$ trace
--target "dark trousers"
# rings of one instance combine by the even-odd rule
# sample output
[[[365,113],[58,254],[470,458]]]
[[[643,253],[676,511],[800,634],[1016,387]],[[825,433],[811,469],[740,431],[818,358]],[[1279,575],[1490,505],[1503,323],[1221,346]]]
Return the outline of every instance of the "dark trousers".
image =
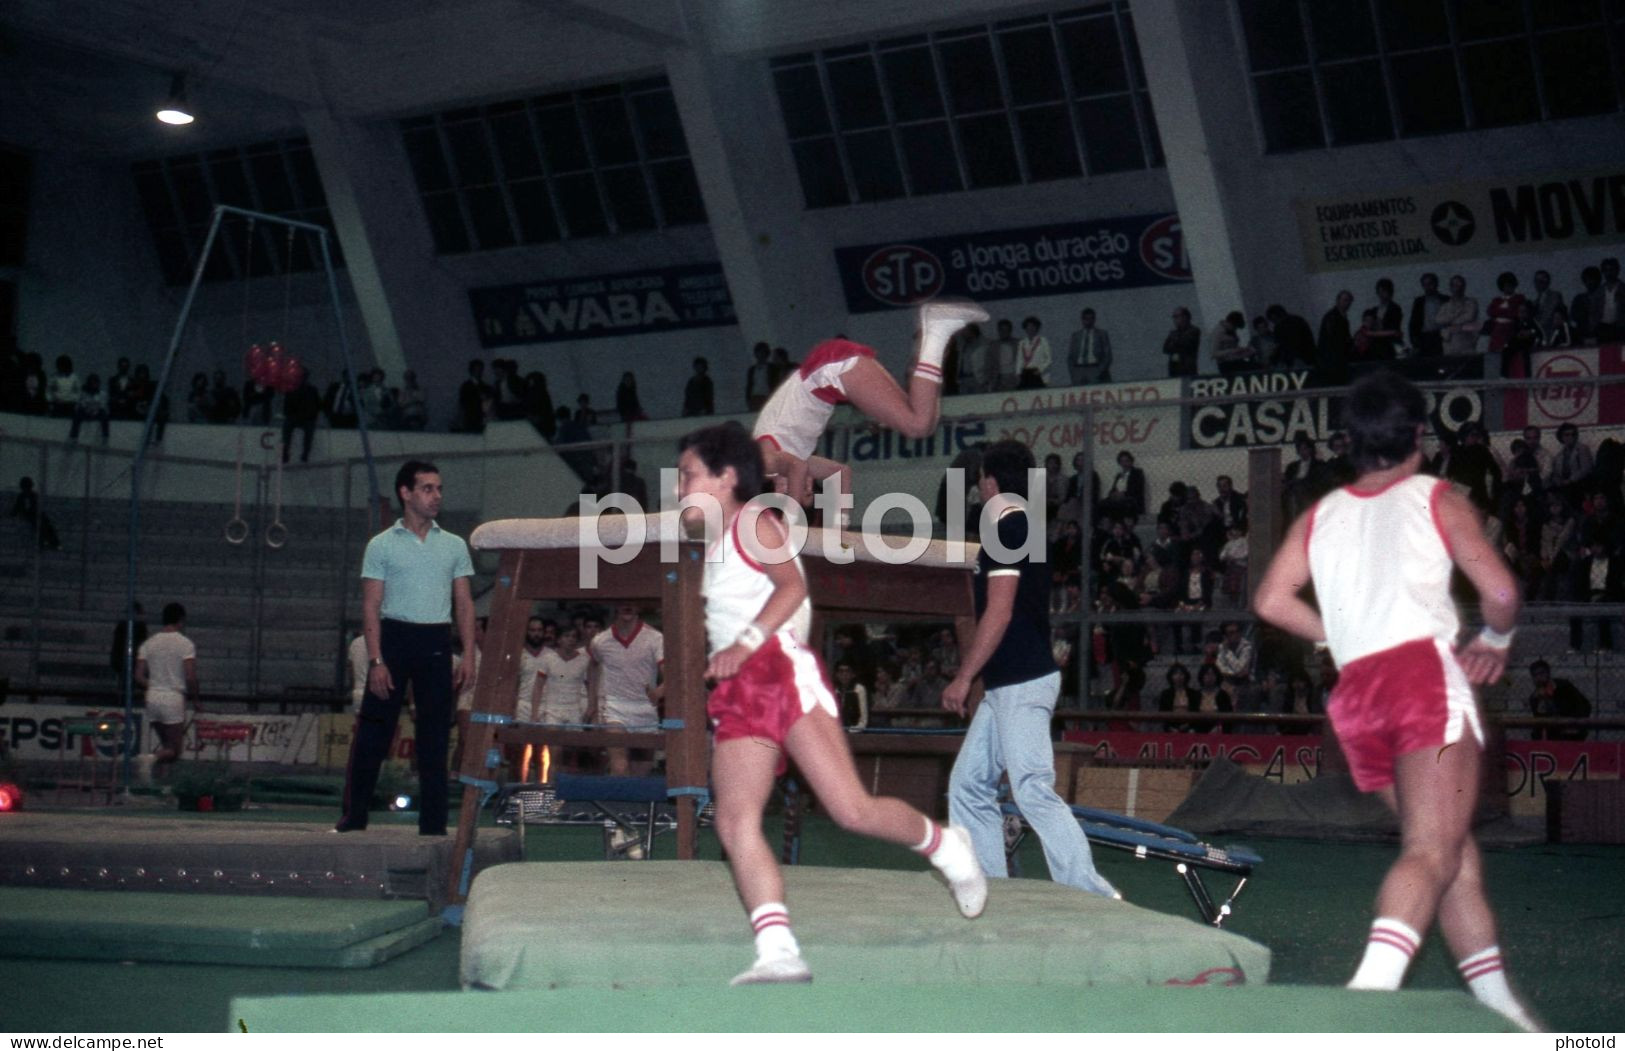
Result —
[[[293,434],[297,430],[303,430],[303,443],[300,463],[308,463],[315,427],[315,420],[298,422],[291,420],[284,420],[282,439],[282,463],[288,463]]]
[[[381,624],[380,653],[395,685],[389,698],[366,692],[357,718],[347,770],[339,829],[358,830],[368,827],[368,808],[410,684],[415,712],[416,754],[419,777],[419,831],[434,836],[446,832],[448,807],[448,743],[455,715],[456,698],[452,686],[450,624],[413,624],[386,619]]]

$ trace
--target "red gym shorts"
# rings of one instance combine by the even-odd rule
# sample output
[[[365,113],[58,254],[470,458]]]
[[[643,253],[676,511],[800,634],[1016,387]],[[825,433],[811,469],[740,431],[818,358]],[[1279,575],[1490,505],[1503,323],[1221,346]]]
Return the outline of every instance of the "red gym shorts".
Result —
[[[790,729],[804,715],[803,700],[804,695],[833,715],[836,704],[816,654],[793,643],[787,648],[779,635],[772,636],[746,660],[735,675],[718,683],[710,692],[706,708],[714,728],[714,738],[717,743],[738,738],[758,738],[782,745]],[[787,767],[781,752],[779,773]]]
[[[1421,749],[1433,749],[1462,740],[1468,728],[1477,742],[1483,740],[1472,690],[1447,642],[1429,638],[1410,642],[1352,661],[1342,668],[1326,709],[1358,789],[1368,793],[1393,784],[1395,758]]]

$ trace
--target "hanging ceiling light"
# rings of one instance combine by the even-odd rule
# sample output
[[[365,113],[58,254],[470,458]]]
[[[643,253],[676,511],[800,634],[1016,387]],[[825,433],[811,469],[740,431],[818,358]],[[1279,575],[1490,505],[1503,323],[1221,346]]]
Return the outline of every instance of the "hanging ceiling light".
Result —
[[[184,73],[176,73],[173,77],[169,96],[166,102],[155,114],[160,122],[173,125],[185,125],[193,123],[195,118],[186,102],[186,86]]]

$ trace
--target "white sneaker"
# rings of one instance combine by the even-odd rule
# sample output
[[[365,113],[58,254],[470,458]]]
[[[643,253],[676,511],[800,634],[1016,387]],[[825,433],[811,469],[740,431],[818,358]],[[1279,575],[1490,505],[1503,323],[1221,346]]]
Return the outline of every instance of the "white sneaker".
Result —
[[[953,825],[943,829],[944,842],[938,849],[938,857],[931,859],[947,882],[956,904],[964,918],[974,919],[984,911],[987,894],[987,879],[975,855],[968,831],[961,826]]]
[[[730,986],[777,983],[810,983],[813,977],[809,968],[799,955],[791,955],[758,959],[751,968],[734,977],[730,982]]]
[[[991,318],[988,312],[975,303],[967,300],[938,300],[925,303],[919,307],[918,322],[922,332],[933,322],[950,324],[954,332],[966,324],[986,322]]]

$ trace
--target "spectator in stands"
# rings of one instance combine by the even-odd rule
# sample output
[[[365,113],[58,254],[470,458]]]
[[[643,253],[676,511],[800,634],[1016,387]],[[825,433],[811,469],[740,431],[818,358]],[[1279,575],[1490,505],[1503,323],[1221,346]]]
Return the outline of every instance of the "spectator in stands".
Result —
[[[1472,502],[1484,513],[1490,513],[1496,506],[1503,479],[1503,472],[1488,443],[1488,432],[1481,423],[1474,421],[1461,428],[1459,441],[1455,445],[1446,444],[1440,452],[1441,462],[1436,462],[1434,468],[1435,474],[1464,486]],[[1531,511],[1538,509],[1538,504],[1531,502],[1528,506]]]
[[[1360,327],[1353,336],[1352,359],[1354,363],[1365,364],[1392,361],[1395,356],[1394,345],[1400,333],[1398,329],[1384,329],[1381,324],[1379,308],[1373,307],[1365,310],[1362,314]]]
[[[156,387],[147,365],[143,363],[135,366],[130,387],[131,410],[136,418],[144,419],[148,413],[153,400],[157,395]],[[168,397],[164,396],[161,402],[167,407]],[[168,420],[167,411],[164,415],[164,423]],[[161,432],[156,440],[162,441]]]
[[[1522,436],[1528,451],[1537,465],[1540,477],[1543,480],[1551,470],[1553,455],[1542,443],[1542,432],[1538,426],[1531,425],[1523,427]]]
[[[134,681],[145,689],[146,722],[151,725],[159,740],[157,751],[138,758],[141,780],[150,782],[157,767],[167,767],[178,759],[182,750],[188,700],[200,712],[196,646],[184,633],[186,614],[185,607],[176,601],[164,606],[161,632],[143,642],[138,650],[134,671]]]
[[[236,422],[242,415],[242,401],[235,388],[228,380],[225,371],[217,368],[213,373],[212,386],[210,392],[210,407],[208,415],[208,422],[219,424]]]
[[[1317,359],[1316,340],[1306,320],[1300,316],[1289,313],[1282,305],[1276,304],[1266,309],[1266,316],[1270,323],[1278,345],[1278,363],[1284,367],[1313,367]]]
[[[1528,701],[1532,716],[1582,719],[1591,717],[1592,709],[1591,703],[1571,680],[1552,677],[1550,664],[1545,659],[1537,659],[1528,668],[1533,687]],[[1531,735],[1533,740],[1571,741],[1584,741],[1588,735],[1584,727],[1545,728],[1536,726]]]
[[[117,361],[115,373],[109,379],[107,383],[108,408],[112,418],[121,420],[134,418],[132,389],[131,360],[127,357],[120,357]]]
[[[1597,493],[1591,499],[1592,512],[1580,523],[1580,542],[1574,569],[1576,601],[1594,603],[1625,603],[1625,525],[1612,507],[1613,497],[1606,493]],[[1601,651],[1613,650],[1612,619],[1608,616],[1593,618],[1597,626],[1597,649]],[[1576,652],[1584,651],[1583,618],[1570,618],[1570,650]]]
[[[1602,260],[1600,265],[1601,283],[1593,303],[1597,320],[1595,335],[1598,343],[1612,343],[1625,339],[1625,286],[1620,279],[1620,266],[1617,258],[1610,257]]]
[[[1584,267],[1581,274],[1582,290],[1571,297],[1570,315],[1575,345],[1580,346],[1592,344],[1596,341],[1600,307],[1600,294],[1602,279],[1600,267],[1592,266]]]
[[[888,664],[881,664],[875,669],[874,684],[870,709],[872,713],[908,707],[906,690],[897,682],[897,672],[895,666]],[[877,721],[877,725],[892,726],[898,727],[917,724],[920,720],[896,719],[889,716]]]
[[[598,424],[598,413],[592,406],[590,400],[590,393],[583,392],[578,395],[576,408],[573,414],[572,418],[575,423],[585,428],[589,428]]]
[[[1168,359],[1168,374],[1170,378],[1196,375],[1201,342],[1201,332],[1192,324],[1190,311],[1185,307],[1176,307],[1171,316],[1175,326],[1164,339],[1163,352]]]
[[[1526,595],[1535,595],[1540,582],[1541,570],[1541,532],[1539,523],[1528,500],[1516,497],[1511,506],[1511,512],[1501,523],[1501,549],[1508,563],[1518,577]]]
[[[1036,316],[1028,316],[1022,322],[1023,336],[1017,343],[1018,364],[1017,389],[1032,389],[1048,387],[1049,371],[1053,361],[1052,349],[1047,338],[1041,333],[1042,323]]]
[[[49,386],[44,370],[41,356],[32,352],[22,355],[19,407],[21,412],[32,415],[44,415],[48,410],[49,404],[47,391]]]
[[[1250,689],[1255,669],[1255,652],[1252,644],[1243,634],[1241,624],[1236,621],[1227,621],[1222,626],[1222,641],[1215,663],[1223,684],[1233,699],[1245,696]]]
[[[56,530],[49,517],[40,511],[40,501],[31,477],[24,476],[19,479],[18,491],[10,513],[11,517],[23,519],[35,530],[37,547],[52,551],[60,551],[62,547]]]
[[[1192,547],[1188,550],[1186,567],[1183,573],[1176,610],[1182,612],[1205,612],[1211,608],[1215,577],[1207,565],[1203,551],[1200,547]],[[1200,625],[1182,625],[1175,628],[1175,652],[1183,652],[1182,638],[1187,632],[1192,641],[1191,648],[1195,649],[1195,640],[1200,638]]]
[[[851,664],[843,662],[836,665],[834,675],[835,695],[842,725],[847,731],[855,732],[867,729],[869,717],[868,693],[865,685],[857,680],[855,670]]]
[[[536,431],[545,439],[551,442],[556,434],[557,420],[547,378],[540,370],[527,373],[525,380],[525,415]]]
[[[1105,497],[1097,502],[1097,511],[1101,516],[1126,519],[1131,526],[1146,509],[1146,481],[1144,471],[1135,465],[1135,458],[1131,452],[1124,450],[1117,455],[1118,470]]]
[[[50,415],[59,417],[68,418],[72,416],[79,401],[81,392],[81,382],[75,372],[73,359],[68,355],[64,354],[58,356],[55,363],[55,373],[51,378],[47,392]]]
[[[928,657],[923,660],[920,673],[911,686],[909,694],[909,707],[920,708],[941,708],[943,691],[950,681],[942,672],[940,664],[934,659]]]
[[[398,400],[399,423],[402,429],[413,431],[422,431],[427,427],[428,413],[425,393],[419,384],[415,370],[407,369],[403,375],[403,381]],[[527,379],[527,385],[530,378],[540,376],[540,373],[532,373]]]
[[[1554,455],[1545,480],[1545,490],[1561,495],[1570,505],[1577,505],[1587,489],[1594,466],[1594,459],[1591,451],[1579,438],[1577,427],[1571,423],[1563,423],[1558,429],[1559,451]]]
[[[1539,586],[1535,596],[1539,601],[1567,601],[1573,596],[1572,571],[1579,557],[1579,536],[1578,521],[1568,503],[1559,494],[1546,495],[1546,512],[1540,523]]]
[[[686,417],[709,416],[715,414],[714,395],[714,384],[708,373],[709,367],[708,359],[702,356],[693,359],[692,366],[693,372],[685,386],[682,408],[682,415]]]
[[[457,418],[452,430],[464,432],[482,433],[486,423],[488,409],[494,399],[494,391],[484,383],[484,362],[478,359],[469,362],[467,377],[459,388]]]
[[[1222,674],[1215,664],[1204,663],[1197,671],[1197,710],[1204,713],[1230,713],[1234,711],[1234,695],[1224,687]],[[1210,733],[1227,732],[1228,728],[1223,723],[1213,722],[1196,727],[1197,731]]]
[[[1063,474],[1061,457],[1055,453],[1045,455],[1044,464],[1044,496],[1046,511],[1046,520],[1051,528],[1055,528],[1059,521],[1059,510],[1065,494],[1065,478]]]
[[[1326,491],[1352,483],[1358,475],[1351,459],[1347,434],[1341,431],[1335,431],[1328,437],[1328,450],[1330,455],[1325,464],[1325,485]]]
[[[1279,364],[1279,346],[1268,318],[1261,314],[1252,319],[1251,334],[1248,344],[1248,350],[1255,365],[1260,368],[1270,368]]]
[[[753,363],[746,369],[745,384],[745,395],[747,408],[753,412],[760,410],[774,390],[773,371],[770,361],[771,348],[767,342],[757,342],[753,348]]]
[[[387,384],[384,369],[375,368],[366,374],[366,381],[361,390],[362,408],[366,415],[367,426],[369,430],[381,431],[393,428],[395,412],[394,398]]]
[[[648,420],[648,415],[643,408],[638,394],[636,377],[632,371],[624,371],[615,393],[615,402],[617,414],[623,423]]]
[[[1013,333],[1013,323],[1008,319],[999,319],[996,324],[996,336],[992,342],[987,356],[988,372],[988,391],[1003,391],[1017,388],[1019,371],[1017,364],[1019,356],[1017,339]]]
[[[241,419],[246,422],[263,426],[270,424],[275,393],[272,389],[251,376],[245,379],[242,386],[241,405]]]
[[[645,512],[655,509],[650,505],[647,483],[637,472],[637,462],[629,456],[624,456],[621,463],[619,491],[625,493]]]
[[[307,372],[302,375],[298,387],[284,395],[283,404],[282,453],[281,458],[283,463],[288,463],[293,435],[296,430],[303,432],[300,463],[308,462],[316,424],[321,412],[321,399]]]
[[[1251,348],[1242,343],[1240,334],[1246,323],[1244,315],[1239,311],[1231,311],[1220,320],[1209,336],[1209,352],[1220,375],[1228,376],[1250,369],[1257,364],[1252,358]]]
[[[494,402],[492,410],[496,419],[507,421],[524,420],[527,411],[525,383],[519,372],[518,362],[513,359],[502,359],[500,373],[496,371],[497,362],[493,360],[493,372]]]
[[[86,377],[74,412],[68,440],[73,442],[77,441],[81,425],[87,420],[94,420],[99,424],[102,444],[107,445],[110,439],[109,412],[106,394],[102,389],[99,375],[92,373]]]
[[[1225,532],[1212,505],[1202,498],[1199,487],[1193,484],[1187,485],[1185,502],[1180,509],[1177,527],[1178,535],[1188,550],[1193,547],[1202,549],[1208,566],[1216,564],[1219,551],[1224,542]]]
[[[1475,353],[1481,327],[1478,301],[1466,294],[1466,279],[1460,275],[1454,275],[1449,280],[1450,297],[1436,310],[1435,319],[1438,323],[1445,355],[1461,356]]]
[[[197,371],[192,377],[187,397],[187,423],[206,423],[212,411],[209,383],[207,373]]]
[[[1308,673],[1300,666],[1294,666],[1288,674],[1285,695],[1281,709],[1282,714],[1295,715],[1318,715],[1323,713],[1323,704]],[[1281,731],[1285,734],[1308,734],[1314,732],[1313,726],[1302,724],[1284,726]]]
[[[1569,319],[1568,310],[1560,301],[1552,313],[1550,323],[1541,327],[1540,346],[1549,349],[1559,349],[1576,345],[1577,340]]]
[[[960,652],[957,638],[952,628],[941,628],[935,635],[928,655],[936,661],[943,675],[950,678],[957,673],[960,662]]]
[[[367,373],[356,373],[355,378],[355,388],[343,377],[329,384],[324,396],[322,407],[332,429],[356,429],[360,418],[359,402],[363,395],[362,388],[366,382]],[[482,414],[480,428],[484,427]]]
[[[1247,580],[1249,561],[1249,545],[1246,522],[1231,525],[1226,532],[1227,539],[1219,554],[1220,587],[1228,608],[1244,608],[1248,600]]]
[[[1293,521],[1316,500],[1332,487],[1326,467],[1318,458],[1315,442],[1309,437],[1300,435],[1293,443],[1298,459],[1287,466],[1282,479],[1282,490],[1287,520]]]
[[[1176,661],[1168,669],[1165,676],[1167,685],[1158,695],[1158,710],[1166,713],[1199,711],[1199,700],[1196,691],[1191,687],[1189,670],[1182,664]],[[1192,724],[1181,722],[1169,722],[1162,725],[1164,729],[1171,732],[1191,732],[1197,728]]]
[[[1486,310],[1486,329],[1488,336],[1487,353],[1500,353],[1510,340],[1516,325],[1519,306],[1527,301],[1517,290],[1518,280],[1515,274],[1505,270],[1497,276],[1498,294],[1492,298]],[[1503,365],[1503,376],[1508,374]]]
[[[952,360],[953,370],[951,375],[946,368],[949,358],[945,358],[945,376],[952,375],[955,383],[954,393],[963,394],[981,393],[987,390],[988,362],[989,346],[978,323],[970,323],[956,335],[950,344],[948,354]]]
[[[1534,319],[1534,307],[1526,300],[1518,303],[1512,331],[1502,349],[1502,377],[1507,378],[1530,378],[1533,374],[1532,353],[1543,346],[1544,333]]]
[[[1353,292],[1342,290],[1336,294],[1333,306],[1322,317],[1317,340],[1315,366],[1315,381],[1323,385],[1334,386],[1348,383],[1348,365],[1353,352],[1353,340],[1349,312],[1354,300]]]
[[[1397,358],[1397,349],[1404,336],[1404,316],[1402,310],[1393,298],[1395,292],[1393,282],[1385,276],[1376,282],[1377,303],[1374,308],[1377,315],[1373,338],[1367,348],[1369,360],[1392,361]]]
[[[1557,310],[1566,309],[1563,295],[1551,287],[1551,275],[1546,269],[1536,270],[1533,276],[1533,294],[1530,298],[1535,322],[1544,332],[1553,328]]]
[[[1080,313],[1080,328],[1070,335],[1067,360],[1071,381],[1074,386],[1111,383],[1112,348],[1109,332],[1096,326],[1096,313],[1093,308],[1084,308]]]
[[[1090,500],[1097,509],[1101,498],[1099,475],[1089,465],[1089,459],[1081,450],[1072,457],[1072,472],[1067,478],[1063,504],[1063,514],[1081,521],[1084,487],[1086,483],[1090,488]]]
[[[774,347],[770,359],[770,377],[774,390],[798,367],[798,363],[791,359],[786,348],[782,346]]]
[[[1079,521],[1067,518],[1062,524],[1055,541],[1051,546],[1049,557],[1052,575],[1052,608],[1056,608],[1056,603],[1063,597],[1066,583],[1081,573],[1084,558],[1087,553]]]
[[[1116,576],[1115,567],[1125,558],[1137,564],[1142,556],[1142,548],[1139,540],[1123,519],[1113,519],[1110,524],[1108,535],[1102,544],[1097,556],[1096,572],[1108,576]]]
[[[1248,518],[1248,504],[1246,494],[1238,492],[1234,489],[1232,477],[1226,474],[1217,476],[1216,480],[1217,494],[1213,502],[1213,508],[1221,525],[1227,530],[1236,525],[1246,525]]]

